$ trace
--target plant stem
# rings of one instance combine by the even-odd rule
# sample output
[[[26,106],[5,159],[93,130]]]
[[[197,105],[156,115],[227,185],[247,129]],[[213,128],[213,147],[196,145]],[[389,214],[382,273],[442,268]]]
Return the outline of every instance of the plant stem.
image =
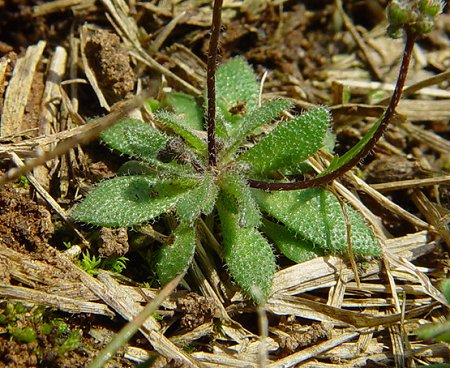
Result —
[[[406,28],[406,41],[402,60],[395,88],[390,100],[389,104],[385,112],[378,128],[374,134],[364,147],[353,157],[347,162],[335,170],[325,175],[302,181],[286,183],[264,182],[250,179],[248,182],[251,187],[266,190],[295,190],[324,185],[339,177],[356,165],[372,150],[385,131],[391,120],[395,115],[395,110],[401,98],[408,71],[412,53],[417,34]]]
[[[215,124],[216,106],[215,79],[218,48],[218,42],[220,33],[221,21],[221,15],[223,0],[214,0],[211,33],[208,52],[207,65],[207,126],[208,148],[208,163],[210,167],[215,167],[217,162],[217,147],[215,137]]]

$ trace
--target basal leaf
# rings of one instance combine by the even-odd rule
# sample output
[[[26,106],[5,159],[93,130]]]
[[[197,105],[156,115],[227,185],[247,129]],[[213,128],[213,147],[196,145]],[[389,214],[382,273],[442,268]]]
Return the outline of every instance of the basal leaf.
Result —
[[[238,159],[249,163],[252,167],[254,172],[258,174],[268,173],[274,170],[283,168],[291,165],[296,162],[302,162],[322,147],[325,135],[329,125],[330,119],[330,115],[327,109],[323,107],[318,107],[300,115],[292,120],[281,124],[274,129],[271,133],[263,138],[252,147],[241,155]]]
[[[151,167],[150,167],[145,163],[141,161],[131,160],[125,163],[121,166],[117,172],[118,177],[119,176],[125,176],[148,175],[155,175],[155,169]]]
[[[182,197],[187,190],[195,184],[186,180],[186,184],[169,180],[164,181],[154,176],[140,176],[124,176],[105,181],[101,183],[79,204],[72,210],[72,216],[74,220],[100,226],[111,227],[127,227],[139,224],[150,220],[174,208],[176,204]]]
[[[291,105],[289,101],[280,99],[276,99],[268,102],[248,113],[243,116],[236,128],[235,132],[232,132],[229,147],[226,152],[227,156],[226,160],[233,158],[235,153],[243,139],[244,139],[256,129],[264,124],[268,123],[280,116],[283,111],[288,109]]]
[[[175,229],[172,235],[159,251],[158,258],[156,265],[156,270],[159,280],[162,285],[165,285],[179,274],[184,273],[188,268],[192,261],[195,252],[196,240],[196,235],[195,226],[183,226],[181,225]]]
[[[136,119],[125,119],[101,133],[100,137],[102,141],[112,148],[129,156],[150,162],[154,162],[159,151],[164,148],[168,138],[167,136],[157,130],[147,123]]]
[[[266,193],[256,189],[254,193],[256,198],[262,209],[276,219],[284,224],[292,231],[325,251],[333,254],[346,252],[348,248],[347,242],[346,223],[339,202],[333,194],[321,188],[311,188],[303,190]],[[374,235],[359,213],[348,206],[346,207],[351,226],[351,235],[353,252],[358,255],[367,256],[378,256],[380,252],[380,247]]]
[[[287,100],[280,99],[276,99],[264,103],[261,107],[258,107],[252,111],[244,115],[243,121],[235,138],[235,140],[239,140],[243,139],[253,132],[257,128],[279,117],[283,111],[287,110],[293,105]]]
[[[437,323],[426,325],[420,328],[417,332],[418,337],[422,339],[432,339],[436,341],[444,341],[450,344],[450,322],[448,320],[442,323]]]
[[[172,92],[167,94],[164,100],[164,105],[170,105],[173,111],[180,119],[186,123],[186,127],[196,130],[203,130],[203,112],[201,108],[197,103],[194,97],[190,95],[184,93],[178,92]]]
[[[200,132],[195,130],[191,128],[184,118],[181,118],[175,114],[170,112],[162,111],[155,114],[159,121],[164,125],[168,127],[185,140],[187,144],[188,144],[197,151],[205,153],[207,149],[206,143],[199,135]]]
[[[178,202],[176,207],[177,213],[181,222],[192,224],[201,214],[207,215],[213,211],[218,192],[218,189],[214,182],[213,176],[206,172],[204,179],[184,196]]]
[[[223,176],[220,182],[221,187],[227,194],[232,196],[237,205],[239,216],[239,225],[245,227],[257,227],[260,223],[261,215],[258,205],[253,197],[253,194],[250,188],[244,179],[236,173],[230,172]]]
[[[310,164],[306,161],[295,163],[292,165],[290,165],[284,168],[279,170],[280,173],[285,176],[299,175],[301,174],[310,173],[314,170],[313,169]]]
[[[234,116],[238,116],[251,111],[257,107],[259,88],[254,71],[250,65],[242,58],[236,57],[223,64],[217,69],[216,78],[216,101],[217,107],[220,112],[227,120]]]
[[[350,149],[346,152],[340,157],[336,156],[334,158],[331,162],[327,169],[320,173],[320,177],[328,173],[336,170],[340,167],[344,165],[354,157],[358,154],[373,136],[378,128],[383,118],[384,113],[373,125],[367,132],[361,140]]]
[[[264,237],[260,234],[256,228],[245,228],[240,226],[239,221],[239,216],[229,210],[225,200],[223,198],[219,201],[218,208],[222,226],[225,255],[225,261],[229,271],[233,278],[245,293],[258,303],[263,303],[269,295],[276,266],[275,259],[271,246]]]
[[[442,291],[448,303],[450,304],[450,279],[446,279],[442,281],[441,286]]]
[[[312,243],[302,238],[291,231],[281,224],[274,223],[263,218],[263,225],[261,229],[264,233],[277,247],[287,258],[297,263],[302,263],[322,255],[324,254],[319,247],[315,247]]]
[[[215,129],[216,137],[221,140],[225,142],[228,142],[230,138],[230,131],[232,130],[229,122],[225,121],[224,117],[221,114],[219,110],[216,115]]]

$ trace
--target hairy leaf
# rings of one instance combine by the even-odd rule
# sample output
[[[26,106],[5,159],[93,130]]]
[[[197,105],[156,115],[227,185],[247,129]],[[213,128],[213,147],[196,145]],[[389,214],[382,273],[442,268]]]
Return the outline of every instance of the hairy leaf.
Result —
[[[315,247],[312,243],[302,238],[291,231],[281,224],[274,223],[263,218],[263,223],[262,230],[269,239],[274,242],[278,249],[289,259],[297,263],[301,263],[315,258],[319,255],[323,255],[323,253],[319,247]]]
[[[195,252],[196,240],[196,235],[195,226],[185,226],[179,225],[174,231],[172,235],[159,251],[158,258],[156,265],[156,270],[159,280],[162,285],[165,285],[179,274],[184,273],[188,268],[192,261]]]
[[[334,157],[327,169],[320,173],[320,177],[328,173],[336,170],[348,162],[360,152],[373,136],[378,128],[383,118],[384,113],[373,125],[367,132],[361,140],[350,149],[341,156],[342,157],[336,156]]]
[[[242,102],[246,103],[246,110],[250,111],[257,107],[259,88],[255,74],[252,68],[244,58],[236,57],[222,64],[217,70],[216,77],[216,94],[218,98],[217,102],[220,108],[225,111],[229,111],[231,107],[235,107]]]
[[[181,222],[185,222],[191,224],[202,214],[207,215],[213,211],[218,192],[218,189],[214,182],[213,176],[209,173],[206,173],[204,178],[201,183],[188,192],[186,195],[181,198],[176,207],[177,213]]]
[[[139,161],[134,160],[130,160],[125,163],[121,166],[117,172],[118,177],[119,176],[123,176],[130,175],[128,176],[145,175],[154,175],[155,173],[155,169],[151,167],[149,167],[146,163]]]
[[[230,211],[225,199],[222,197],[218,204],[218,208],[223,232],[223,238],[225,254],[225,261],[229,271],[233,278],[245,293],[258,303],[263,303],[269,295],[273,278],[276,268],[275,258],[271,246],[264,237],[260,234],[256,228],[244,228],[239,225],[239,215]]]
[[[250,65],[242,58],[236,57],[223,64],[217,69],[216,78],[216,104],[220,113],[228,120],[234,116],[242,115],[243,112],[249,112],[257,107],[259,89],[255,74]]]
[[[198,135],[199,132],[192,129],[186,121],[185,119],[181,118],[175,114],[170,112],[162,111],[155,114],[159,121],[164,125],[168,127],[181,137],[193,148],[200,152],[205,153],[207,148],[205,141]]]
[[[340,204],[335,196],[322,188],[312,188],[303,190],[266,193],[255,189],[255,196],[262,209],[279,221],[285,224],[289,229],[305,239],[331,253],[345,253],[347,249],[347,238],[346,225]],[[367,256],[378,256],[380,252],[380,247],[375,237],[358,212],[347,206],[347,211],[351,226],[351,236],[353,252],[358,255]]]
[[[227,149],[224,159],[227,161],[233,158],[236,151],[244,139],[256,129],[264,124],[268,123],[280,116],[281,113],[291,107],[291,104],[288,100],[277,99],[268,102],[245,115],[241,120],[229,143],[230,148]]]
[[[240,226],[247,227],[255,227],[259,226],[261,218],[261,214],[259,210],[259,207],[254,198],[251,190],[244,179],[236,173],[226,173],[228,174],[223,176],[220,183],[222,188],[227,194],[232,196],[237,205]]]
[[[323,107],[318,107],[276,127],[271,133],[263,138],[256,144],[240,156],[239,160],[247,162],[252,165],[254,172],[259,174],[266,173],[289,166],[296,162],[302,162],[322,147],[324,139],[330,120],[330,115],[328,110]]]
[[[173,111],[180,119],[186,123],[186,127],[196,130],[203,130],[203,112],[201,108],[197,103],[194,97],[190,95],[184,93],[178,92],[172,92],[167,94],[164,100],[164,104],[169,104]]]
[[[105,131],[101,133],[100,137],[107,145],[116,150],[129,156],[150,162],[154,162],[159,151],[165,147],[168,137],[154,128],[149,124],[137,119],[125,119]]]
[[[243,121],[235,138],[237,140],[243,139],[253,132],[257,128],[279,117],[283,111],[288,109],[293,106],[289,101],[281,99],[275,99],[265,103],[260,107],[259,107],[245,115],[244,116]]]
[[[154,176],[144,176],[124,176],[105,181],[101,183],[79,204],[73,209],[72,214],[74,220],[100,226],[111,227],[126,227],[136,225],[151,220],[163,213],[171,210],[182,197],[184,194],[194,183],[187,181],[185,184],[171,180],[162,180]]]

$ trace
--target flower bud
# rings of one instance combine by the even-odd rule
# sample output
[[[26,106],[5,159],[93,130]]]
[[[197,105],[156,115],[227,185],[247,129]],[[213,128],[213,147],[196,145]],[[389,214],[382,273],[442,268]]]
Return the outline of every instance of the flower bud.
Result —
[[[443,12],[444,2],[440,0],[392,0],[387,9],[387,15],[389,23],[387,32],[391,37],[396,38],[400,37],[403,29],[408,29],[418,35],[423,35],[430,32],[434,25],[434,21],[437,16]]]
[[[442,1],[438,0],[420,0],[419,3],[419,9],[422,14],[429,17],[435,17],[442,13],[443,11],[444,4]]]

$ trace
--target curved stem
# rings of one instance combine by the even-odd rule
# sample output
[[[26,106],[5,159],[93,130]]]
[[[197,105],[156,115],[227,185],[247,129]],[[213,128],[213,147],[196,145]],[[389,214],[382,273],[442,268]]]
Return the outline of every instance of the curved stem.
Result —
[[[395,110],[400,100],[407,75],[414,45],[417,35],[406,28],[406,42],[402,60],[396,85],[388,106],[378,128],[374,134],[364,147],[353,157],[347,162],[335,170],[327,174],[303,181],[287,183],[265,182],[250,179],[248,182],[251,187],[266,190],[295,190],[324,185],[339,177],[356,165],[372,150],[385,131],[390,121],[395,115]]]
[[[209,45],[207,63],[207,126],[208,148],[208,162],[210,167],[215,167],[217,162],[217,147],[215,137],[215,123],[216,107],[215,84],[215,79],[219,37],[221,24],[221,13],[223,0],[214,0],[211,31],[211,35]]]

